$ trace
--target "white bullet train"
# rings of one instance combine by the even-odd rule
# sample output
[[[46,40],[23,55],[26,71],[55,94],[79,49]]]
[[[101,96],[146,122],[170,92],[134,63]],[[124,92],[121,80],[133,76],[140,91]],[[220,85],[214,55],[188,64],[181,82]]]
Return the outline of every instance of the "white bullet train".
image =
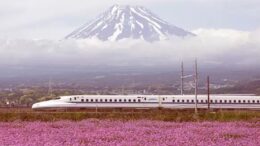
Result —
[[[70,96],[61,96],[56,99],[36,103],[32,105],[32,109],[47,109],[68,108],[161,108],[184,109],[195,108],[195,95],[72,95]],[[211,95],[209,101],[207,95],[198,95],[197,100],[197,108],[208,108],[208,104],[212,109],[260,109],[260,96],[246,95]]]

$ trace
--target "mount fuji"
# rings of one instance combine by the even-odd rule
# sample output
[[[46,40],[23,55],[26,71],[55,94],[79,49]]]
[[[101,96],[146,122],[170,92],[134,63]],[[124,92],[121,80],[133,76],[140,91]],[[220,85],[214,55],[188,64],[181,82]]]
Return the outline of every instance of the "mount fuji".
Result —
[[[141,6],[131,6],[125,5],[127,6],[114,5],[107,10],[92,21],[84,25],[77,29],[64,38],[69,39],[82,39],[97,38],[103,41],[116,41],[129,38],[134,39],[141,39],[150,42],[164,40],[166,40],[173,36],[182,37],[191,36],[195,36],[194,34],[183,29],[170,24],[167,22],[161,19],[147,9]]]

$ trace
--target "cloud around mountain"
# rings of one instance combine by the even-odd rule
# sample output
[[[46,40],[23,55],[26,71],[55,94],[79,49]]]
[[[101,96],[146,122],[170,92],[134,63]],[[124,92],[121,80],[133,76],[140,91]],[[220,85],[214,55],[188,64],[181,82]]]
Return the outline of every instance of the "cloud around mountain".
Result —
[[[194,31],[198,36],[183,39],[174,37],[169,40],[161,41],[150,43],[140,40],[124,39],[117,42],[104,42],[94,38],[83,40],[65,40],[61,41],[45,40],[12,40],[0,39],[0,59],[1,57],[0,67],[9,66],[32,66],[40,68],[49,67],[70,67],[74,67],[103,66],[101,65],[112,66],[167,66],[178,67],[181,60],[188,62],[192,62],[197,56],[201,66],[217,66],[221,65],[233,67],[244,67],[257,66],[260,61],[260,29],[253,32],[248,32],[226,29],[199,29]]]

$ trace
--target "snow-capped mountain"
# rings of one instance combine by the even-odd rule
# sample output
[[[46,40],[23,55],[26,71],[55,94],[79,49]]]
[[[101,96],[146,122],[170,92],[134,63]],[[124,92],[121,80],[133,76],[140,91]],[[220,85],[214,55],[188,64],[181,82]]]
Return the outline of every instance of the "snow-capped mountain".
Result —
[[[142,39],[150,42],[159,40],[163,40],[167,39],[171,36],[177,36],[182,37],[195,35],[191,33],[175,26],[170,24],[156,16],[152,12],[145,8],[140,6],[126,6],[114,5],[98,17],[89,23],[84,25],[67,36],[66,39],[84,39],[96,37],[97,38],[104,41],[110,40],[111,41],[115,41],[127,38],[138,39]]]

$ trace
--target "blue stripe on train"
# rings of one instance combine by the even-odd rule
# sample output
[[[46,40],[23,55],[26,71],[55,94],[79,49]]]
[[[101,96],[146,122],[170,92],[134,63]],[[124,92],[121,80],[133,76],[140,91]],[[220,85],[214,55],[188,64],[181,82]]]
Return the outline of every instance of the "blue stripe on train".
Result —
[[[159,102],[68,102],[71,103],[82,103],[86,104],[87,103],[91,104],[96,103],[104,103],[111,104],[109,103],[121,104],[159,104]],[[229,104],[233,105],[237,104],[248,105],[246,104],[251,105],[257,105],[259,104],[260,106],[260,103],[210,103],[210,105],[217,105],[222,104],[231,105]],[[194,103],[184,103],[178,102],[180,103],[172,102],[163,102],[160,104],[196,104]],[[208,105],[208,103],[196,103],[199,104]]]

